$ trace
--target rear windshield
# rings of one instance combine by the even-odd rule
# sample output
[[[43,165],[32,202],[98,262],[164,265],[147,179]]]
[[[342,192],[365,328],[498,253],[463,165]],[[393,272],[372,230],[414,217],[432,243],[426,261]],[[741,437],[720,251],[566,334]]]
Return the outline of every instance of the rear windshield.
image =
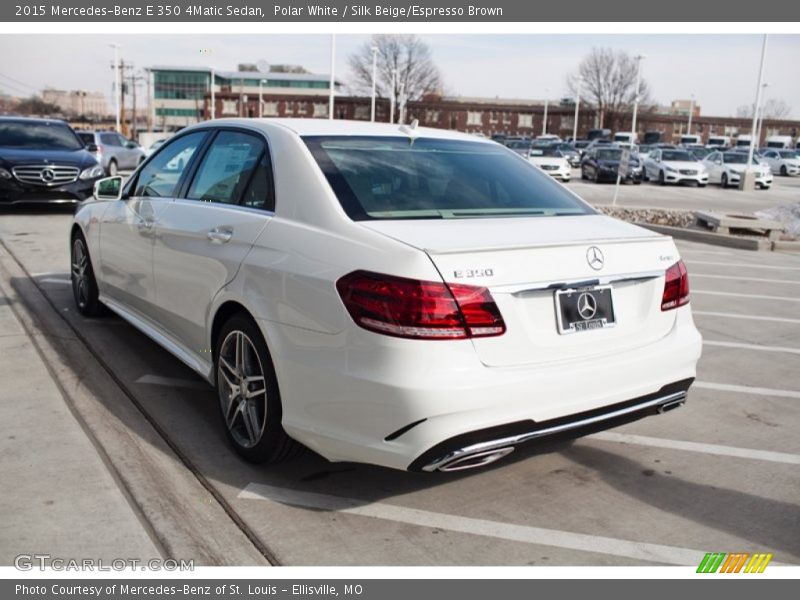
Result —
[[[71,128],[64,123],[47,122],[0,121],[0,147],[5,147],[27,149],[72,150],[82,149],[84,145],[77,137]]]
[[[77,134],[84,143],[85,144],[91,144],[95,143],[94,133],[88,132],[76,132]]]
[[[595,214],[591,208],[577,199],[558,183],[504,147],[487,143],[420,138],[415,140],[405,137],[305,137],[305,141],[348,216],[354,220],[385,219],[448,219],[463,218]]]

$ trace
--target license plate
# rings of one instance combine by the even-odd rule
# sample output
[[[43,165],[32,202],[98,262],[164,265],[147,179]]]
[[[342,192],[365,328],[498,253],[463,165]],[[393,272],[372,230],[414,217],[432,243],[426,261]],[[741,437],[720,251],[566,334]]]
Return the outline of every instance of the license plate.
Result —
[[[615,319],[611,286],[594,286],[590,287],[565,289],[555,292],[555,306],[559,334],[568,334],[611,327],[615,325]]]

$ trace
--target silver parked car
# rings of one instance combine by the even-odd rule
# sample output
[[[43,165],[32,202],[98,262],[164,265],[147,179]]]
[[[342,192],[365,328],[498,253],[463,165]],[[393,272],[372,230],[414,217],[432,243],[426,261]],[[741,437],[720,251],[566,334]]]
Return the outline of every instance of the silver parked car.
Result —
[[[76,132],[85,144],[95,144],[98,148],[96,155],[98,162],[109,176],[115,176],[119,170],[131,170],[136,168],[146,157],[144,150],[135,142],[113,131],[88,131],[84,130]]]

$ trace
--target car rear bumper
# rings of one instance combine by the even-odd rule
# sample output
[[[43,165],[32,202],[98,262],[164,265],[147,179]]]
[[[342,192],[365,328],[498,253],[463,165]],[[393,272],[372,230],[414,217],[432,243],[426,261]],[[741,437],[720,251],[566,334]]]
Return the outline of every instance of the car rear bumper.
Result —
[[[330,460],[366,462],[398,469],[423,468],[453,449],[452,440],[477,433],[476,442],[491,442],[496,438],[483,436],[484,430],[525,423],[515,434],[532,433],[539,425],[552,424],[553,420],[577,418],[588,411],[598,411],[660,392],[667,385],[693,379],[702,344],[688,305],[676,310],[676,321],[669,333],[657,342],[615,354],[520,367],[487,367],[480,362],[470,340],[435,342],[401,340],[359,331],[330,336],[260,321],[274,359],[283,401],[283,425],[291,436]],[[609,418],[607,427],[617,422]],[[580,427],[571,433],[581,434]]]

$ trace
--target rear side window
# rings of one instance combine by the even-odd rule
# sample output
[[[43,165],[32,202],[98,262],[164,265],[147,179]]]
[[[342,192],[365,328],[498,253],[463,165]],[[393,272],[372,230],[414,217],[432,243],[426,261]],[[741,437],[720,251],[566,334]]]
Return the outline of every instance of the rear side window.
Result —
[[[169,197],[173,196],[182,175],[191,158],[206,136],[206,132],[201,131],[188,134],[180,137],[163,146],[141,170],[138,177],[133,195],[141,197]]]
[[[496,144],[470,141],[399,137],[340,137],[308,137],[304,140],[347,214],[354,220],[383,219],[437,219],[594,214],[592,209],[577,199],[548,175],[542,173],[511,150]]]
[[[258,203],[260,194],[260,201],[263,206],[266,192],[266,174],[263,160],[266,153],[265,143],[258,136],[246,133],[233,131],[222,131],[217,136],[206,153],[198,169],[187,195],[189,199],[229,204],[238,204],[248,189],[252,192],[247,199],[251,206]],[[253,179],[261,180],[254,182],[254,186],[249,185]]]

